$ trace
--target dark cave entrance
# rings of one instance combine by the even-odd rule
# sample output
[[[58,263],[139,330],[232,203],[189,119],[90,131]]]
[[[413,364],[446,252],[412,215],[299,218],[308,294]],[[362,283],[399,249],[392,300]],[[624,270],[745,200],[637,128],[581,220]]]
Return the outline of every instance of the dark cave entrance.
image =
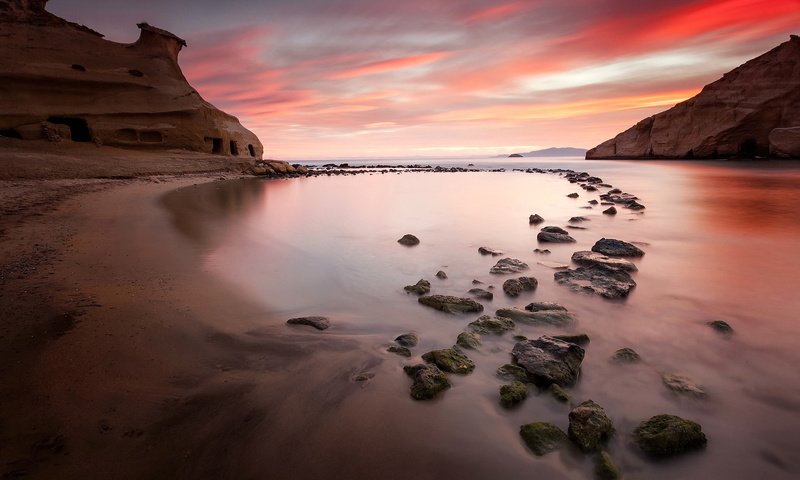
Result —
[[[248,148],[249,154],[251,157],[255,157],[256,155],[254,146],[252,144],[248,144]]]
[[[230,151],[231,155],[238,156],[239,154],[238,144],[236,141],[232,140],[230,142]]]
[[[70,127],[71,136],[71,140],[77,142],[91,142],[92,138],[90,130],[87,123],[84,119],[72,117],[63,117],[55,116],[47,119],[48,122],[55,124],[62,124]]]
[[[754,138],[748,138],[740,143],[738,155],[741,158],[755,158],[759,153],[759,146],[757,140]]]

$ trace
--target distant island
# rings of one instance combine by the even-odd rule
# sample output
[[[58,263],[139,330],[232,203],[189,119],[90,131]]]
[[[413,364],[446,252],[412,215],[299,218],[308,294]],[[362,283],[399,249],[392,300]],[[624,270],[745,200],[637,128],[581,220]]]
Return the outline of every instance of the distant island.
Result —
[[[507,158],[518,157],[551,157],[574,156],[579,156],[583,157],[587,151],[586,149],[570,147],[552,147],[544,149],[531,151],[524,153],[514,153],[507,156]],[[506,157],[505,155],[501,155],[498,157]]]

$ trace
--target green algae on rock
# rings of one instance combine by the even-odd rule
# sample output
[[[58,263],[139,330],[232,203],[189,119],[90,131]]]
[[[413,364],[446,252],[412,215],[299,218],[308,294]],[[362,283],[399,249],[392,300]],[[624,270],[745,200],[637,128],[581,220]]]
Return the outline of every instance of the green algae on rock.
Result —
[[[662,414],[652,417],[648,420],[641,423],[633,432],[634,443],[643,451],[649,455],[661,457],[671,456],[702,448],[708,443],[700,425],[692,421],[674,415]]]
[[[404,372],[414,380],[410,390],[410,395],[417,400],[424,400],[431,399],[441,392],[447,389],[451,386],[447,378],[441,370],[434,365],[418,364],[419,365],[407,366],[404,367]]]
[[[456,348],[450,348],[446,349],[436,350],[423,354],[422,358],[425,362],[434,364],[443,371],[463,375],[469,374],[474,370],[475,366],[474,362],[468,357]]]
[[[559,428],[551,423],[543,422],[536,422],[520,426],[520,434],[523,440],[531,451],[538,456],[542,456],[559,448],[565,444],[567,440],[567,435]]]
[[[523,401],[528,395],[527,386],[523,383],[516,380],[509,384],[503,385],[500,388],[500,402],[503,407],[510,408]]]

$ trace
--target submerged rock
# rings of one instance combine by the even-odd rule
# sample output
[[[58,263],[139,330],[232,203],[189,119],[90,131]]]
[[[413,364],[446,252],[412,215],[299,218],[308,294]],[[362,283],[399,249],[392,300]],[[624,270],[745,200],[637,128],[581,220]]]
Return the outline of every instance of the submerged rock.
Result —
[[[533,302],[525,306],[526,310],[534,312],[543,311],[567,311],[567,309],[561,305],[554,302]]]
[[[607,256],[618,257],[640,257],[644,255],[644,251],[630,243],[615,239],[610,239],[602,238],[601,240],[597,241],[591,250]]]
[[[410,246],[414,246],[419,244],[420,240],[415,236],[411,234],[405,234],[404,236],[400,238],[397,242],[401,244],[401,245]]]
[[[477,333],[471,332],[463,332],[458,335],[456,343],[457,346],[467,349],[477,349],[481,344],[480,337]]]
[[[571,397],[567,391],[557,384],[554,383],[549,386],[548,391],[555,400],[562,403],[568,403],[571,399]]]
[[[562,263],[558,262],[542,261],[538,261],[537,264],[540,265],[544,266],[551,269],[560,270],[569,268],[569,265],[567,264]]]
[[[529,224],[537,225],[544,222],[545,220],[544,218],[537,214],[533,214],[529,216]]]
[[[591,400],[589,400],[580,404],[569,413],[569,421],[568,436],[583,452],[594,452],[599,450],[609,439],[613,434],[615,430],[612,422],[603,408]]]
[[[310,326],[319,330],[324,330],[330,327],[330,322],[328,318],[323,316],[309,316],[305,317],[301,317],[288,319],[286,323],[292,325],[301,325]]]
[[[556,310],[551,310],[532,312],[521,310],[515,308],[513,309],[499,309],[495,312],[496,316],[501,317],[508,318],[517,322],[525,323],[531,325],[543,325],[558,326],[562,327],[570,325],[575,321],[573,315],[566,311]]]
[[[427,295],[419,298],[419,303],[447,313],[460,313],[481,312],[484,308],[481,304],[471,299],[444,295]]]
[[[634,263],[622,258],[613,258],[594,251],[578,251],[572,255],[571,260],[575,263],[582,266],[590,266],[599,265],[610,268],[622,270],[629,272],[633,272],[639,270]]]
[[[601,480],[616,480],[620,478],[620,473],[609,454],[605,451],[601,451],[596,457],[594,471],[596,477]]]
[[[473,288],[468,291],[469,294],[471,294],[477,298],[490,301],[493,300],[493,293],[483,289],[479,288]]]
[[[526,270],[530,267],[527,264],[518,259],[508,258],[509,257],[499,260],[490,270],[490,274],[503,274],[518,273],[522,271]]]
[[[414,285],[408,285],[404,287],[404,291],[418,295],[424,295],[429,293],[431,289],[431,285],[429,281],[421,279]]]
[[[534,291],[538,285],[537,279],[533,277],[518,277],[520,278],[506,280],[503,285],[503,289],[506,294],[510,296],[515,297],[524,291]]]
[[[615,363],[636,363],[641,361],[640,355],[632,349],[628,347],[624,347],[614,352],[614,353],[610,358],[611,361]]]
[[[702,386],[701,386],[686,376],[674,373],[662,375],[662,381],[667,388],[676,393],[689,396],[696,398],[706,398],[707,394]]]
[[[402,334],[395,338],[395,342],[404,347],[415,347],[418,343],[418,336],[414,333],[406,333]]]
[[[482,334],[489,334],[500,335],[517,327],[512,320],[505,318],[494,318],[487,315],[483,315],[468,325],[468,328],[474,332]]]
[[[574,192],[567,195],[568,198],[578,198],[579,196],[579,194]]]
[[[732,334],[734,331],[732,327],[726,322],[722,320],[715,320],[707,323],[710,327],[720,333],[727,334]]]
[[[603,214],[610,215],[615,215],[618,213],[616,208],[613,206],[612,206],[607,209],[602,211]]]
[[[543,422],[536,422],[520,426],[520,434],[523,440],[531,451],[538,456],[542,456],[563,446],[567,440],[567,435],[559,428],[551,423]]]
[[[534,253],[543,254],[549,254],[552,252],[548,249],[542,249],[536,248],[535,250],[534,248]]]
[[[513,381],[512,383],[500,386],[500,402],[503,407],[510,408],[523,401],[528,395],[527,386],[523,383],[519,381]]]
[[[414,380],[410,390],[411,397],[418,400],[431,399],[439,393],[451,387],[447,378],[441,370],[433,365],[418,364],[413,366],[404,366],[404,372]]]
[[[567,231],[559,227],[553,226],[548,226],[541,229],[541,230],[537,235],[537,241],[545,243],[572,243],[577,241],[569,235]]]
[[[564,234],[568,234],[568,232],[562,228],[557,226],[545,226],[547,227],[543,227],[540,231],[548,233]]]
[[[542,386],[547,386],[554,383],[564,386],[572,386],[577,380],[585,351],[579,346],[547,336],[543,336],[535,340],[528,340],[517,343],[512,350],[512,355],[518,364],[526,370],[530,379],[535,383]]]
[[[497,369],[496,374],[499,377],[506,380],[516,380],[524,383],[529,382],[527,371],[523,368],[517,365],[511,364],[505,364]]]
[[[406,357],[410,357],[411,353],[410,349],[404,346],[398,345],[391,345],[387,348],[387,352],[394,353],[398,355]]]
[[[702,448],[708,443],[700,425],[692,421],[673,415],[662,414],[652,417],[648,420],[641,423],[635,430],[633,434],[634,443],[644,452],[653,456],[663,457],[675,455]]]
[[[475,367],[475,363],[459,350],[455,348],[447,348],[449,349],[434,350],[427,353],[422,356],[423,360],[428,363],[434,363],[437,367],[443,371],[463,375],[469,374]]]
[[[442,279],[447,279],[448,277],[445,271],[440,270],[435,275],[437,278]]]
[[[636,285],[635,282],[627,272],[599,265],[585,267],[579,267],[573,270],[559,271],[554,274],[555,281],[559,284],[566,286],[575,291],[597,294],[605,298],[614,299],[625,298]]]
[[[590,221],[590,219],[586,217],[580,216],[574,216],[576,217],[571,217],[568,221],[571,223],[578,223],[588,221]]]
[[[480,247],[479,246],[478,251],[481,255],[485,255],[498,256],[503,254],[503,252],[487,247]]]
[[[574,334],[572,335],[553,335],[553,339],[554,338],[581,346],[583,346],[590,343],[590,337],[586,334]]]

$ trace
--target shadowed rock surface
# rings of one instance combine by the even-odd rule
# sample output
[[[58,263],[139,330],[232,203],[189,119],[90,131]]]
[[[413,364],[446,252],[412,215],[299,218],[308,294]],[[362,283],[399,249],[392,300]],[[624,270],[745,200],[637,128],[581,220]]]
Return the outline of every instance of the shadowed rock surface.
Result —
[[[558,284],[566,286],[575,291],[596,294],[609,299],[617,299],[627,297],[632,289],[637,285],[627,272],[598,265],[588,267],[580,267],[576,269],[556,272],[553,277]]]
[[[580,371],[580,367],[585,353],[583,349],[577,345],[546,336],[543,336],[535,340],[528,340],[517,343],[512,350],[512,355],[518,364],[525,369],[531,381],[541,386],[548,386],[553,383],[563,386],[571,386],[576,382]]]
[[[619,240],[602,238],[603,239],[597,241],[591,250],[600,254],[612,257],[640,257],[644,255],[644,251],[630,243]]]
[[[617,158],[712,158],[774,156],[800,158],[800,144],[795,133],[793,142],[784,140],[783,128],[797,127],[800,116],[800,38],[792,35],[787,42],[725,74],[722,78],[704,87],[699,94],[663,112],[645,119],[613,138],[588,151],[586,159]]]
[[[419,303],[444,312],[451,313],[460,313],[481,312],[485,308],[481,304],[471,299],[444,295],[431,295],[427,296],[423,296],[418,299]]]
[[[590,343],[590,337],[586,334],[575,334],[571,335],[553,335],[552,337],[563,341],[575,344],[580,346],[584,346]]]
[[[591,400],[589,400],[580,404],[569,412],[569,421],[568,436],[583,452],[591,452],[598,451],[609,439],[613,435],[614,431],[613,423],[603,408]]]
[[[567,311],[567,309],[561,305],[557,303],[553,302],[533,302],[525,306],[526,310],[534,312],[543,311]]]
[[[650,455],[660,457],[671,456],[702,448],[708,443],[700,425],[692,421],[673,415],[662,414],[652,417],[648,420],[641,423],[635,430],[633,434],[634,442],[641,450]]]
[[[511,364],[505,364],[497,369],[496,374],[499,377],[505,380],[516,380],[525,383],[530,381],[528,377],[527,371],[523,368],[517,365]]]
[[[410,391],[412,398],[419,400],[425,400],[430,399],[446,389],[450,388],[450,384],[443,372],[434,365],[419,364],[412,366],[404,366],[405,373],[411,377],[413,381]]]

